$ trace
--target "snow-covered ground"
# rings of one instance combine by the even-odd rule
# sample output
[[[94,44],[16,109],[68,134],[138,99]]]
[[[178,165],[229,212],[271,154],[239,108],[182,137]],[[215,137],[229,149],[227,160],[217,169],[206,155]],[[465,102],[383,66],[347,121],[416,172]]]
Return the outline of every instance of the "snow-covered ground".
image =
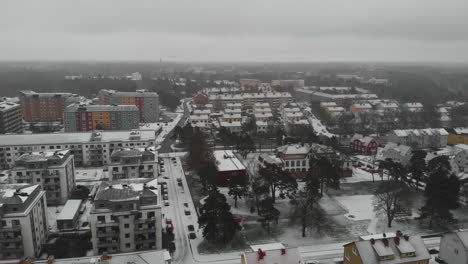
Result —
[[[339,196],[335,198],[342,206],[348,210],[348,213],[344,215],[349,219],[357,221],[364,220],[371,220],[367,230],[371,234],[376,233],[376,226],[378,220],[374,211],[373,205],[373,201],[374,195],[355,195],[351,196]]]

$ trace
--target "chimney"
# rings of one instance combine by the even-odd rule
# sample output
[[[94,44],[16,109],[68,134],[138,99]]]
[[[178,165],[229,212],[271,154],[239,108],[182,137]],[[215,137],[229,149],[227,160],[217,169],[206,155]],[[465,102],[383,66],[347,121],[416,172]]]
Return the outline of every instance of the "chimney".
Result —
[[[396,245],[399,245],[400,243],[400,236],[399,238],[398,236],[394,238],[394,241]]]
[[[401,237],[403,235],[401,231],[399,230],[396,231],[396,236],[399,237]]]
[[[281,248],[281,255],[285,255],[286,253],[286,248]]]
[[[48,255],[47,264],[53,264],[55,262],[55,258],[54,255],[50,255],[49,257]]]
[[[371,238],[370,241],[373,246],[375,243],[375,239]]]
[[[389,247],[389,243],[388,239],[384,238],[386,239],[382,239],[383,245],[384,243],[385,247]]]
[[[385,238],[386,238],[386,234],[384,233],[381,235]]]
[[[410,240],[409,239],[409,236],[407,235],[405,235],[403,236],[406,241]]]
[[[262,260],[266,254],[266,253],[261,250],[261,248],[259,248],[258,251],[258,260]]]

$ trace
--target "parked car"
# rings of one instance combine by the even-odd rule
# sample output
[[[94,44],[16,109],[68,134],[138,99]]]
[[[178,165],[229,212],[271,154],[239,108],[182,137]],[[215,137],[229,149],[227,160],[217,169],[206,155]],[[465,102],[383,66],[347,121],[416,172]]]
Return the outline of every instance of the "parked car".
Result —
[[[164,200],[168,200],[168,195],[166,194],[164,194],[163,197]]]
[[[191,215],[190,211],[189,210],[185,210],[184,213],[185,211],[185,215],[188,215],[186,216]]]
[[[166,206],[169,206],[169,201],[164,201],[164,205]]]
[[[178,182],[178,186],[182,187],[182,182]]]
[[[166,218],[166,224],[172,224],[172,219],[170,218]]]
[[[189,235],[189,239],[195,239],[196,238],[196,234],[194,232],[190,232],[192,233],[189,233],[188,237]]]
[[[188,230],[192,232],[195,230],[193,225],[188,225]]]
[[[181,182],[183,180],[181,178],[177,178],[177,182]]]
[[[161,167],[160,170],[161,172],[165,172],[165,171],[164,167]]]

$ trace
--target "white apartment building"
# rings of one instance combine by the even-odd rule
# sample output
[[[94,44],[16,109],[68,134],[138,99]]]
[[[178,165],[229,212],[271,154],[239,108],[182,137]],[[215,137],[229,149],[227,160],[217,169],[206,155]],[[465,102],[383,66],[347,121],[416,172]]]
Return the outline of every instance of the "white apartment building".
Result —
[[[403,165],[407,165],[410,160],[412,156],[412,151],[411,147],[404,145],[399,145],[395,143],[391,142],[387,143],[382,151],[382,155],[384,159],[390,159],[395,162],[399,163]]]
[[[157,177],[158,173],[158,153],[155,149],[155,147],[148,148],[124,148],[116,150],[111,154],[111,162],[108,166],[109,178],[111,180],[125,179],[136,178],[153,178]]]
[[[389,112],[398,112],[400,109],[399,105],[397,103],[393,102],[379,102],[376,107],[377,109],[382,111],[386,113]]]
[[[189,118],[189,120],[192,125],[197,124],[202,124],[207,125],[210,121],[210,119],[209,115],[191,115]]]
[[[457,165],[459,169],[459,171],[466,172],[468,171],[468,145],[464,144],[458,144],[454,147],[458,150],[459,150],[457,154],[455,156],[454,161]]]
[[[160,191],[157,179],[150,180],[134,179],[132,180],[126,180],[106,182],[101,183],[95,197],[93,206],[91,210],[89,219],[91,228],[93,250],[95,255],[100,255],[106,252],[111,253],[158,249],[162,249],[162,217],[160,201]]]
[[[222,121],[225,122],[240,122],[242,121],[242,117],[241,114],[228,114],[226,113],[222,115]]]
[[[203,116],[208,115],[208,117],[211,113],[211,110],[209,109],[195,109],[194,111],[193,109],[193,114],[191,115],[198,116]]]
[[[407,145],[412,147],[421,148],[441,148],[446,146],[448,138],[448,133],[445,129],[441,128],[429,128],[425,129],[417,129],[397,130],[393,130],[388,136],[388,141],[403,145]]]
[[[242,126],[241,122],[237,121],[231,122],[226,122],[223,121],[219,122],[219,124],[220,127],[224,127],[229,131],[234,134],[240,133],[242,130]]]
[[[103,131],[85,132],[63,133],[28,134],[16,135],[0,135],[0,169],[7,169],[14,166],[14,161],[24,153],[64,150],[70,150],[74,156],[75,166],[103,166],[110,163],[110,154],[116,149],[124,147],[147,147],[154,146],[156,137],[155,131],[150,129],[146,130],[119,131]]]
[[[12,179],[17,183],[39,184],[46,191],[47,203],[50,205],[65,204],[75,186],[75,171],[74,158],[70,150],[63,150],[61,151],[32,152],[21,155],[15,162],[15,166],[11,170]]]
[[[232,115],[235,114],[241,114],[242,112],[243,111],[239,108],[234,108],[236,109],[227,108],[229,109],[225,109],[224,112],[226,114]]]
[[[257,121],[265,121],[265,122],[272,118],[273,116],[271,112],[256,112],[254,115]]]
[[[260,92],[258,93],[252,93],[232,94],[210,95],[209,98],[209,102],[213,104],[216,108],[221,109],[225,109],[229,103],[240,103],[244,107],[252,107],[256,103],[269,103],[272,108],[278,108],[281,104],[291,102],[292,98],[291,94],[286,92]]]
[[[0,184],[0,259],[19,259],[23,257],[38,257],[47,239],[48,232],[47,213],[47,206],[45,194],[39,185],[17,184]]]

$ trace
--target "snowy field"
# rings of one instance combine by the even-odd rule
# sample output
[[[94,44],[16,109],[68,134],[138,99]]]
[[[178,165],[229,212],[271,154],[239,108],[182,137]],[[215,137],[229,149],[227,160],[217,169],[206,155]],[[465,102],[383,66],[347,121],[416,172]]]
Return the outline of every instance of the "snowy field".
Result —
[[[348,210],[348,213],[344,215],[348,219],[357,221],[364,220],[371,220],[367,230],[370,234],[376,233],[376,227],[377,221],[376,215],[374,211],[373,205],[373,201],[374,195],[357,195],[353,196],[340,196],[335,198],[342,206]]]

